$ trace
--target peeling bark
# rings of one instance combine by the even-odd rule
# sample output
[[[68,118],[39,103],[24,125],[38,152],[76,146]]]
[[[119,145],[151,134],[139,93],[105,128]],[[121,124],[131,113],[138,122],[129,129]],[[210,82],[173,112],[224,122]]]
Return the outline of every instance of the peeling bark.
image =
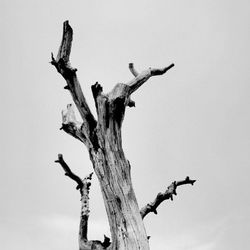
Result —
[[[73,36],[73,31],[68,22],[69,21],[65,21],[63,27],[63,35],[61,44],[56,59],[52,56],[51,62],[66,81],[67,85],[64,88],[70,92],[74,102],[82,118],[82,122],[76,121],[75,115],[71,105],[67,105],[67,110],[62,112],[62,130],[84,143],[87,147],[94,171],[98,178],[100,184],[109,223],[112,243],[105,235],[104,241],[89,241],[87,237],[87,228],[89,212],[89,181],[92,177],[82,180],[71,171],[60,155],[57,161],[62,165],[66,175],[77,182],[77,186],[81,194],[81,214],[79,236],[79,250],[96,249],[125,250],[149,250],[148,237],[144,226],[143,219],[149,212],[156,211],[157,206],[163,201],[174,194],[177,186],[190,183],[190,179],[180,182],[175,182],[164,194],[158,195],[155,201],[147,205],[140,211],[133,188],[131,178],[131,167],[123,152],[121,130],[126,108],[135,106],[135,102],[131,100],[131,94],[144,84],[147,80],[153,76],[163,75],[175,65],[173,64],[161,69],[155,68],[150,68],[140,73],[136,71],[132,63],[129,64],[129,69],[135,78],[127,83],[118,83],[110,92],[105,94],[101,85],[97,82],[91,87],[96,108],[97,116],[97,121],[91,112],[84,96],[76,74],[76,69],[72,67],[69,60]]]

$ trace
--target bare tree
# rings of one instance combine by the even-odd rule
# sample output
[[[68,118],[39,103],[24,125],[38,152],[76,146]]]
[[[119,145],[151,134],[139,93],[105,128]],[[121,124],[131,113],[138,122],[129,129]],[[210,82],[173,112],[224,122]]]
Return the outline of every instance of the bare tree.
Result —
[[[105,236],[103,242],[96,240],[92,241],[88,239],[87,235],[89,211],[89,192],[90,182],[92,174],[82,179],[73,173],[64,160],[62,155],[58,155],[56,162],[60,163],[66,175],[76,182],[81,196],[81,213],[79,235],[79,250],[99,249],[126,250],[145,250],[149,249],[149,244],[143,220],[149,212],[157,213],[157,207],[165,200],[170,199],[172,200],[178,186],[189,184],[193,185],[195,181],[187,177],[181,181],[175,181],[169,186],[165,192],[158,194],[153,202],[149,203],[140,209],[138,205],[131,181],[130,164],[123,151],[122,144],[121,129],[126,107],[131,107],[135,106],[135,102],[131,100],[131,94],[134,92],[151,77],[165,74],[170,69],[175,65],[173,64],[161,69],[157,68],[150,68],[140,73],[136,71],[132,63],[129,64],[129,69],[135,78],[127,83],[119,83],[107,94],[103,93],[102,87],[98,82],[91,86],[97,114],[97,120],[92,114],[83,93],[76,74],[77,69],[72,67],[69,60],[71,49],[73,35],[73,31],[67,20],[63,25],[63,32],[62,41],[56,58],[52,55],[52,59],[51,63],[63,77],[66,81],[65,89],[69,90],[82,119],[82,122],[77,121],[71,104],[68,105],[66,110],[62,112],[62,130],[79,140],[87,147],[94,171],[99,180],[110,227],[111,237],[111,243],[109,238]]]

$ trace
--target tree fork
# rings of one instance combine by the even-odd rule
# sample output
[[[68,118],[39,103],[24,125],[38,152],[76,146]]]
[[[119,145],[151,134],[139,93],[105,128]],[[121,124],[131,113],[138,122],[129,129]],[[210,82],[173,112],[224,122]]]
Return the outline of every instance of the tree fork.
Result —
[[[149,212],[156,211],[157,206],[164,200],[171,196],[179,185],[188,184],[191,180],[184,183],[176,182],[169,188],[167,194],[163,198],[158,195],[156,201],[147,205],[140,211],[133,188],[131,179],[130,164],[123,151],[122,145],[121,128],[127,106],[131,107],[135,106],[135,102],[131,100],[131,94],[134,92],[153,76],[163,75],[175,65],[173,64],[161,69],[155,68],[150,68],[140,73],[136,71],[132,63],[129,64],[129,69],[134,77],[129,83],[118,83],[109,93],[105,94],[100,84],[96,83],[91,87],[95,103],[97,115],[97,121],[94,117],[86,101],[76,74],[77,70],[70,65],[70,55],[73,36],[73,31],[68,22],[66,20],[63,25],[63,36],[56,59],[52,56],[51,62],[66,81],[67,84],[65,88],[70,92],[74,102],[82,118],[82,123],[76,121],[73,109],[71,105],[67,105],[67,110],[62,112],[62,130],[63,130],[85,144],[89,152],[90,159],[93,165],[94,170],[99,180],[110,227],[112,242],[105,238],[104,242],[99,244],[97,249],[124,250],[149,250],[148,237],[144,226],[143,219]],[[88,241],[87,234],[81,234],[79,242],[80,250],[94,249],[89,247],[95,241]],[[66,166],[64,162],[60,156],[58,160],[69,177],[79,182],[78,187],[83,185],[78,178],[73,178],[72,172]],[[84,222],[80,228],[84,228],[86,217]]]
[[[90,211],[89,208],[89,193],[91,184],[90,180],[91,181],[93,173],[91,173],[83,179],[82,179],[78,176],[72,172],[70,168],[64,160],[62,154],[58,154],[58,159],[54,161],[62,166],[66,176],[73,180],[77,183],[77,185],[76,189],[80,191],[81,199],[81,212],[80,216],[79,235],[79,250],[103,249],[107,249],[110,245],[110,239],[106,236],[104,234],[104,240],[103,242],[96,240],[91,240],[89,241],[87,236],[88,230],[88,220]]]

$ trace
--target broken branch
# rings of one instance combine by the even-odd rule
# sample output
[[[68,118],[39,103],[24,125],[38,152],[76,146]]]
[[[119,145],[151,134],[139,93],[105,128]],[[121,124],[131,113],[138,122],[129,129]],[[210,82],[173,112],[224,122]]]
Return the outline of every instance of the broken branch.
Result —
[[[63,76],[67,83],[68,84],[64,88],[69,90],[72,96],[73,100],[76,105],[85,125],[85,132],[84,130],[85,137],[91,141],[96,125],[96,120],[92,114],[84,96],[79,82],[76,73],[77,69],[71,67],[69,61],[72,43],[73,37],[73,31],[67,20],[63,24],[63,34],[61,43],[56,60],[52,53],[52,59],[51,64],[55,66],[58,72]]]
[[[65,131],[67,133],[79,140],[85,144],[88,144],[88,141],[85,136],[86,132],[84,133],[85,128],[83,123],[78,122],[76,119],[74,111],[72,104],[68,104],[67,107],[67,109],[62,111],[62,126],[60,129]]]

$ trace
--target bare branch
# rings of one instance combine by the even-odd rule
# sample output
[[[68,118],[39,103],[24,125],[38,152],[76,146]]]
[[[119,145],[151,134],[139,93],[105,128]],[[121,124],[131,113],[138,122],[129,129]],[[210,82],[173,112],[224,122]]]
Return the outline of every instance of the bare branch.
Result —
[[[72,43],[73,35],[73,31],[67,20],[63,25],[63,34],[61,44],[59,48],[58,54],[56,60],[52,53],[52,59],[51,64],[55,66],[58,72],[63,76],[67,83],[68,84],[64,88],[69,90],[72,96],[73,100],[76,105],[85,125],[85,137],[91,141],[96,125],[96,120],[92,114],[83,94],[81,87],[76,74],[77,69],[71,67],[69,61]]]
[[[129,63],[129,69],[134,76],[137,77],[138,76],[138,72],[135,70],[134,65],[133,63]]]
[[[140,210],[140,213],[142,217],[142,220],[148,213],[152,212],[156,214],[157,214],[157,207],[165,200],[169,199],[173,200],[173,195],[177,195],[176,191],[177,187],[182,185],[189,184],[193,185],[194,184],[196,180],[192,180],[187,176],[185,180],[179,181],[178,182],[174,181],[167,189],[164,193],[158,193],[158,194],[153,202],[149,203]]]
[[[83,182],[80,177],[73,173],[65,161],[64,162],[63,156],[62,154],[58,154],[58,158],[55,162],[60,164],[62,167],[64,171],[66,176],[67,176],[73,180],[77,183],[77,185],[76,189],[80,191],[80,192],[82,196],[82,191],[84,184],[83,186]]]
[[[165,73],[175,65],[173,64],[172,64],[167,67],[161,69],[153,68],[155,69],[148,68],[150,69],[146,70],[139,74],[136,71],[136,74],[134,70],[133,64],[130,63],[130,65],[129,67],[131,71],[131,67],[132,69],[131,73],[132,72],[134,72],[133,74],[136,76],[134,79],[127,83],[128,86],[130,86],[128,95],[129,94],[130,95],[139,88],[142,84],[146,82],[150,77],[164,74]],[[132,64],[132,67],[131,66]]]
[[[165,73],[170,69],[175,66],[173,65],[175,64],[172,64],[167,67],[160,69],[151,69],[151,74],[152,76],[161,75]]]
[[[124,117],[125,111],[126,106],[135,107],[135,102],[131,98],[131,94],[139,88],[143,83],[147,81],[150,77],[164,74],[171,68],[175,65],[173,63],[167,67],[160,69],[156,68],[152,69],[150,68],[146,70],[139,74],[135,69],[133,63],[129,63],[129,68],[131,72],[135,77],[135,78],[127,83],[117,83],[111,91],[105,96],[101,94],[102,90],[101,86],[97,83],[92,86],[92,90],[94,97],[97,109],[98,116],[100,107],[103,107],[104,101],[107,105],[107,103],[105,99],[107,97],[109,103],[115,104],[115,108],[113,108],[113,114],[117,110],[116,114],[119,114],[117,121],[119,120],[119,128],[122,123]],[[102,105],[98,105],[98,97],[105,97],[103,98],[99,98],[99,102]],[[100,116],[97,117],[100,118]]]
[[[80,218],[79,235],[79,244],[82,244],[82,242],[86,242],[87,240],[88,225],[89,211],[90,213],[89,206],[89,193],[91,182],[90,182],[92,178],[93,173],[91,173],[82,180],[80,177],[73,173],[67,164],[64,160],[62,154],[58,154],[58,158],[59,159],[54,162],[60,163],[64,171],[66,176],[67,176],[73,180],[77,183],[77,185],[76,189],[80,191],[81,197],[81,214]]]

